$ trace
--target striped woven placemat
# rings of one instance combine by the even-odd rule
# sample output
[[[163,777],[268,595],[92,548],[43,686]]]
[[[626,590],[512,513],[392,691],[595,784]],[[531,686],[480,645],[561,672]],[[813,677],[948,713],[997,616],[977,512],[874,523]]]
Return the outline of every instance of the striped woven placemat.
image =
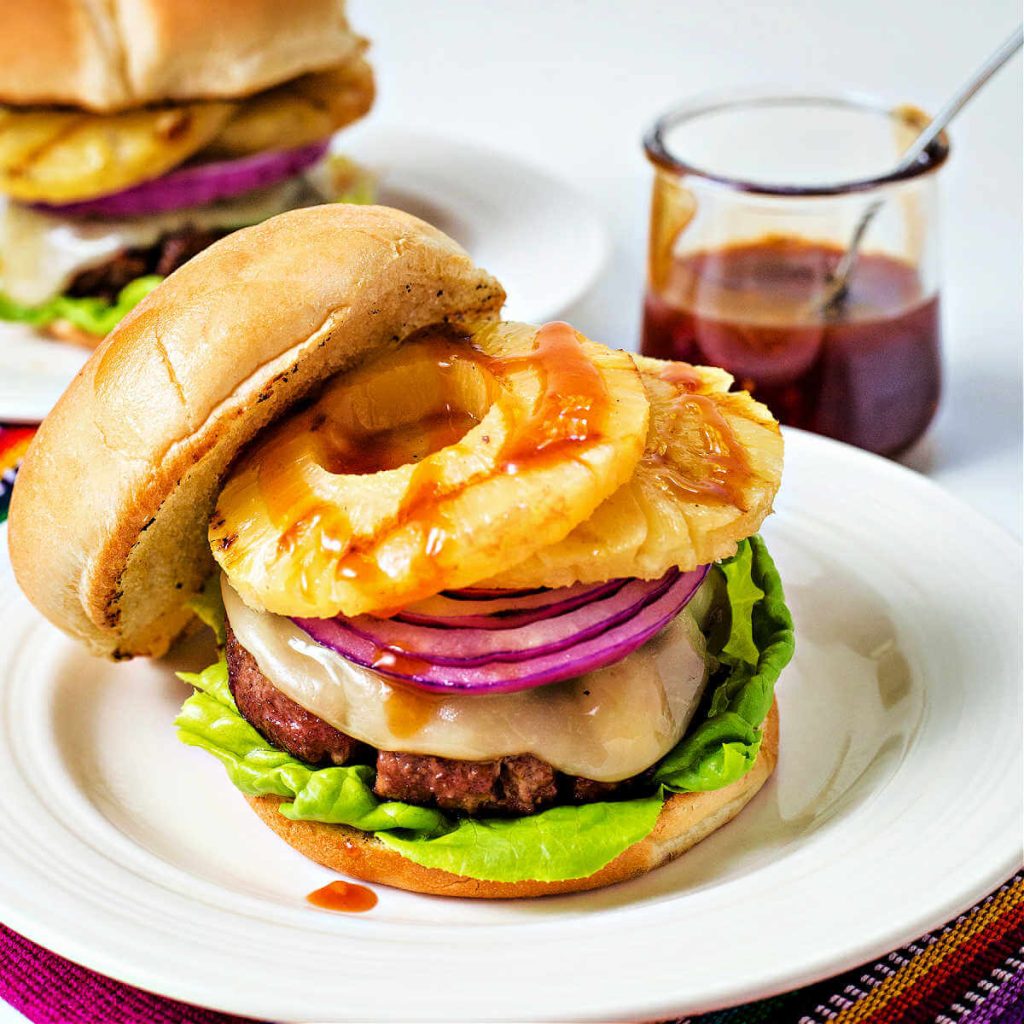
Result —
[[[1020,873],[957,919],[878,960],[810,986],[767,999],[695,1017],[679,1018],[677,1024],[956,1024],[1024,1024],[1024,873]],[[37,1024],[95,1024],[99,1021],[121,1024],[188,1024],[231,1024],[239,1019],[197,1009],[132,988],[66,961],[0,926],[0,996]],[[34,431],[27,427],[0,427],[0,522],[6,515],[17,465]]]
[[[12,489],[18,465],[35,432],[35,428],[30,426],[0,426],[0,523],[6,519]]]

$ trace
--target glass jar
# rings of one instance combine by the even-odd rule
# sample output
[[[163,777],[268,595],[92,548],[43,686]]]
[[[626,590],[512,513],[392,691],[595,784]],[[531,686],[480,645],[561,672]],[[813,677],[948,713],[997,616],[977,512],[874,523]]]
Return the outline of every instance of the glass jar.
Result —
[[[642,349],[646,355],[721,366],[768,406],[781,422],[821,433],[885,455],[899,454],[923,433],[937,409],[940,390],[940,335],[936,172],[948,156],[948,140],[941,136],[909,171],[893,176],[891,169],[928,118],[920,112],[859,97],[733,94],[699,99],[660,118],[645,137],[645,150],[655,169]],[[845,290],[838,291],[835,273],[867,209],[876,208],[862,236]]]

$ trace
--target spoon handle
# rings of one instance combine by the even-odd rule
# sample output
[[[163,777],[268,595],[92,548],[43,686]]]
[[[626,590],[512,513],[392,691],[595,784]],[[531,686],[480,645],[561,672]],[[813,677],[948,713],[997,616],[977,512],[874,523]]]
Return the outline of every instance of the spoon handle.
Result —
[[[910,169],[955,116],[1024,43],[1024,25],[1021,25],[972,75],[940,110],[908,148],[892,172],[897,174]],[[831,274],[819,308],[824,315],[833,317],[837,314],[846,298],[850,277],[857,263],[862,239],[883,204],[882,199],[876,199],[864,211],[844,253]]]
[[[1020,25],[990,56],[948,101],[928,124],[904,154],[896,168],[897,172],[906,170],[912,167],[953,118],[985,84],[1024,44],[1024,25]]]

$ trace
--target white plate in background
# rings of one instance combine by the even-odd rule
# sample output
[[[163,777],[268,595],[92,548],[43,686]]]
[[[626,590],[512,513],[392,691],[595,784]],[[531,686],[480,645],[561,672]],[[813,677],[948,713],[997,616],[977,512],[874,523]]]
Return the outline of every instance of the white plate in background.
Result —
[[[826,977],[890,950],[964,910],[1009,876],[1021,861],[1021,548],[1014,540],[926,480],[890,462],[812,435],[788,430],[786,475],[776,512],[764,531],[782,574],[796,623],[797,654],[778,685],[782,734],[778,772],[741,816],[678,861],[635,881],[588,894],[515,902],[456,901],[376,887],[381,902],[368,915],[334,915],[309,908],[303,897],[335,876],[294,852],[259,822],[210,755],[177,743],[171,722],[187,692],[171,670],[201,662],[203,651],[179,651],[162,662],[113,665],[91,659],[35,613],[0,569],[6,657],[0,670],[0,920],[38,942],[110,976],[187,1001],[272,1020],[408,1020],[659,1019],[750,1000]]]
[[[469,251],[476,262],[500,279],[509,296],[505,318],[539,323],[555,317],[584,294],[600,274],[610,249],[605,225],[589,202],[568,184],[506,154],[474,145],[398,128],[367,125],[342,134],[335,147],[379,174],[378,202],[410,211],[441,228]],[[45,416],[87,357],[87,350],[39,336],[24,325],[0,323],[0,422],[37,422]]]
[[[85,348],[42,337],[25,325],[0,322],[0,423],[35,423],[42,419],[60,396],[90,354]]]
[[[440,228],[463,246],[478,265],[492,273],[503,285],[509,298],[503,313],[506,319],[540,323],[554,318],[578,300],[595,283],[611,250],[604,221],[587,198],[569,184],[508,154],[479,145],[369,122],[340,135],[334,147],[379,173],[379,202],[409,211]]]

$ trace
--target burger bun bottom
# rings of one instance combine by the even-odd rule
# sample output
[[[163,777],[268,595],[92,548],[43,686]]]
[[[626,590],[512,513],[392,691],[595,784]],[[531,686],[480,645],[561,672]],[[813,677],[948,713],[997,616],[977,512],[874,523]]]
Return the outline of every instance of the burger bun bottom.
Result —
[[[653,831],[589,877],[555,881],[489,881],[470,878],[416,864],[384,845],[371,834],[342,825],[290,820],[277,811],[281,798],[274,796],[246,797],[260,818],[291,846],[313,860],[337,872],[363,880],[432,895],[498,899],[542,896],[592,890],[635,878],[673,860],[735,817],[762,787],[774,769],[777,760],[779,731],[777,706],[774,702],[766,720],[760,751],[751,769],[738,781],[715,791],[672,794],[665,802]]]

